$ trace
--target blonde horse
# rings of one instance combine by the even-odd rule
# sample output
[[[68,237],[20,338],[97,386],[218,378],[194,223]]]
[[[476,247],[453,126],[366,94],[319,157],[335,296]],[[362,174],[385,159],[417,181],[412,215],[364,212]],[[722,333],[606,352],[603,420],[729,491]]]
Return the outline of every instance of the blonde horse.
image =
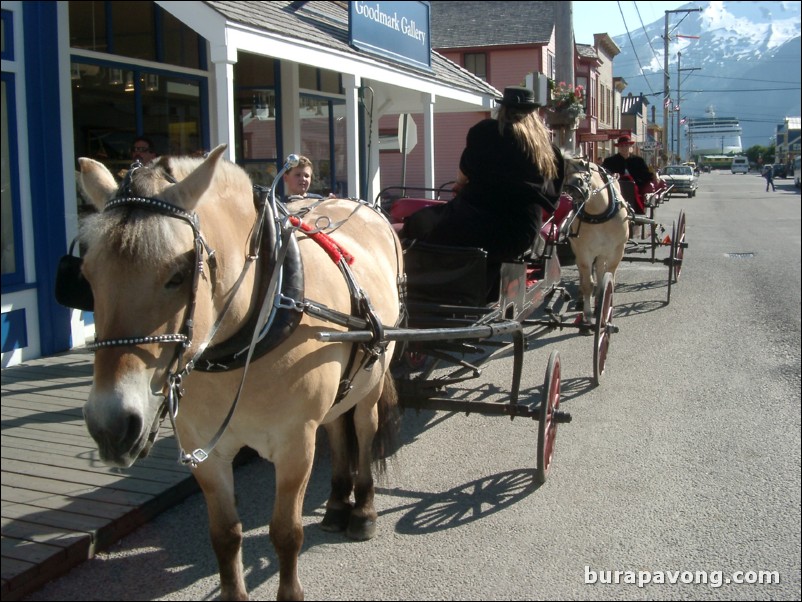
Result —
[[[575,256],[579,275],[579,289],[581,298],[577,305],[583,312],[583,323],[589,326],[592,322],[591,296],[606,272],[611,272],[614,280],[617,269],[623,257],[629,234],[629,213],[618,184],[618,180],[599,166],[581,158],[566,158],[566,171],[563,191],[572,197],[574,208],[566,219],[568,240]]]
[[[303,599],[304,590],[298,578],[298,555],[303,543],[302,504],[312,468],[318,425],[327,428],[333,457],[332,489],[322,526],[360,540],[374,536],[376,517],[372,471],[374,438],[396,405],[395,389],[387,371],[394,348],[381,337],[382,324],[397,325],[400,311],[398,280],[403,271],[401,246],[389,222],[368,205],[350,200],[326,199],[302,207],[303,213],[289,214],[284,205],[257,196],[245,171],[220,157],[226,146],[218,147],[203,159],[166,157],[132,169],[120,189],[102,163],[80,158],[81,184],[99,211],[82,226],[81,241],[87,250],[81,267],[94,297],[96,337],[93,383],[84,411],[87,427],[97,443],[101,458],[110,465],[127,467],[146,454],[165,415],[172,421],[183,462],[189,465],[207,500],[212,546],[218,559],[222,599],[247,599],[241,552],[243,530],[236,510],[232,459],[246,445],[275,464],[276,490],[269,535],[279,558],[278,599]],[[351,329],[375,332],[369,344],[329,343],[318,340],[318,333]],[[352,456],[348,434],[355,434],[358,456]]]

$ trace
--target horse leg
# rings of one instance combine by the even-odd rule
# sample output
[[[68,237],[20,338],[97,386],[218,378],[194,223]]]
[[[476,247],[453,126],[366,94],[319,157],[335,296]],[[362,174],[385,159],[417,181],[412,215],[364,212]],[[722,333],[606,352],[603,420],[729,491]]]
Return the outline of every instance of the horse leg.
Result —
[[[375,536],[377,513],[374,506],[374,484],[372,472],[373,457],[372,450],[373,441],[378,429],[378,412],[376,404],[367,404],[363,402],[356,406],[353,416],[358,447],[358,455],[356,467],[356,478],[354,486],[354,495],[355,501],[346,533],[349,538],[356,540],[368,540]]]
[[[579,274],[579,290],[582,303],[581,307],[583,314],[582,320],[584,325],[590,325],[592,321],[591,296],[594,288],[593,273],[593,263],[585,259],[581,259],[577,257],[577,266]]]
[[[302,508],[303,500],[311,473],[315,447],[315,429],[307,428],[305,432],[287,438],[294,441],[302,440],[302,446],[292,445],[283,446],[282,453],[274,458],[276,477],[276,495],[269,533],[279,560],[279,575],[278,600],[304,600],[304,591],[298,575],[298,558],[304,539],[302,523]]]
[[[375,536],[378,515],[374,506],[374,490],[373,468],[377,468],[382,473],[386,468],[385,457],[391,455],[397,447],[398,421],[398,394],[390,371],[384,373],[383,382],[379,384],[373,396],[368,396],[368,400],[377,399],[377,403],[368,403],[364,401],[356,406],[354,414],[354,421],[358,447],[358,467],[354,491],[355,502],[346,536],[356,540],[367,540]]]
[[[329,440],[332,458],[332,468],[331,493],[326,505],[326,511],[320,526],[324,530],[330,532],[341,532],[346,530],[352,509],[350,499],[353,488],[353,482],[351,470],[351,450],[349,444],[348,430],[353,424],[350,411],[325,426]]]
[[[207,460],[197,466],[193,471],[194,475],[202,490],[205,498],[209,520],[211,542],[218,561],[222,600],[248,600],[243,574],[241,545],[243,540],[242,527],[236,508],[232,463],[211,455]]]

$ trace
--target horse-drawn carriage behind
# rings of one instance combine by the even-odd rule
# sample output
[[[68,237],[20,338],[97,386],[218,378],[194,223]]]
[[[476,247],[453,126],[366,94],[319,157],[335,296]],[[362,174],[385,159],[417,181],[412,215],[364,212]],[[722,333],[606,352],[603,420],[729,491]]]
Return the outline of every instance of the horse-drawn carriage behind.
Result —
[[[85,220],[80,236],[84,258],[67,257],[55,288],[62,304],[95,312],[96,337],[93,385],[83,414],[104,462],[126,468],[148,452],[163,420],[170,419],[183,463],[190,466],[206,497],[212,542],[218,558],[222,599],[245,599],[241,552],[242,528],[236,511],[232,461],[244,445],[273,462],[276,473],[276,498],[269,532],[280,561],[279,599],[303,598],[296,567],[303,540],[301,506],[311,471],[318,426],[326,428],[332,452],[332,486],[321,527],[358,539],[370,539],[377,529],[372,471],[375,445],[386,434],[400,397],[401,406],[527,418],[539,421],[536,478],[543,483],[549,471],[558,424],[571,418],[560,410],[561,364],[558,350],[551,350],[541,394],[522,399],[523,355],[545,333],[566,327],[593,334],[593,379],[597,385],[603,375],[612,334],[614,270],[619,243],[602,253],[595,249],[598,230],[588,225],[568,239],[580,265],[581,314],[564,286],[557,251],[562,239],[542,235],[526,254],[501,266],[497,287],[481,249],[429,248],[416,242],[403,247],[379,203],[340,199],[307,200],[284,204],[276,200],[275,185],[298,158],[291,156],[269,190],[253,186],[242,168],[222,160],[223,145],[203,159],[164,157],[146,166],[133,166],[121,186],[100,162],[80,158],[82,187],[99,211]],[[449,397],[447,387],[479,376],[483,364],[511,348],[514,358],[507,402],[473,401]],[[591,204],[602,197],[601,173],[574,161],[573,195]],[[588,248],[597,256],[595,309],[591,311],[592,273],[584,273]]]

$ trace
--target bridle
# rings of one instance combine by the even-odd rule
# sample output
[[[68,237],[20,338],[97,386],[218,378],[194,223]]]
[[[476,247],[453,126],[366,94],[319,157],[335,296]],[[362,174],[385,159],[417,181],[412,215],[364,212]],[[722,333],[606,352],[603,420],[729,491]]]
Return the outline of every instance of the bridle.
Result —
[[[563,186],[563,191],[571,197],[574,211],[574,218],[586,223],[597,224],[609,221],[616,214],[623,202],[617,195],[613,186],[615,178],[602,167],[594,165],[605,184],[597,188],[592,188],[592,175],[593,169],[590,162],[582,159],[574,159],[579,162],[582,168],[574,172],[571,177],[567,179]],[[601,192],[608,188],[608,209],[602,214],[590,214],[585,211],[585,204],[595,195]]]
[[[184,362],[184,354],[193,344],[194,317],[200,280],[204,273],[204,252],[206,255],[212,282],[216,268],[215,250],[211,249],[201,233],[199,216],[195,213],[190,213],[175,205],[163,200],[150,197],[132,196],[130,192],[131,176],[142,165],[137,161],[132,165],[121,188],[122,194],[106,203],[103,211],[109,211],[124,207],[133,207],[156,213],[180,220],[189,225],[192,230],[194,254],[192,285],[189,300],[181,328],[175,333],[150,336],[138,336],[103,339],[97,339],[87,347],[92,350],[152,344],[177,344],[175,352],[169,366],[165,386],[163,407],[159,411],[150,432],[150,439],[154,441],[160,424],[165,414],[169,413],[174,428],[180,400],[184,393],[182,385],[183,380],[193,369],[196,362],[202,354],[206,346],[204,345],[189,359]],[[200,448],[191,454],[187,454],[181,451],[181,462],[195,465],[209,454]],[[214,337],[226,314],[234,295],[231,295],[227,304],[216,321],[211,332],[210,340]],[[177,181],[168,174],[167,178],[172,184]]]

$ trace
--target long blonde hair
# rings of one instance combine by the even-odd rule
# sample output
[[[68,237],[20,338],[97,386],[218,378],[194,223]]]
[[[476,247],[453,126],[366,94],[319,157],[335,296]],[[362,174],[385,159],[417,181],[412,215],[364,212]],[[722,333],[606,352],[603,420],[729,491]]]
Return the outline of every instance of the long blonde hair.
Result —
[[[548,131],[539,114],[536,110],[522,110],[500,105],[498,109],[497,118],[499,125],[499,133],[503,135],[505,128],[509,125],[513,131],[513,136],[527,156],[537,167],[546,180],[556,179],[558,175],[558,168]]]

